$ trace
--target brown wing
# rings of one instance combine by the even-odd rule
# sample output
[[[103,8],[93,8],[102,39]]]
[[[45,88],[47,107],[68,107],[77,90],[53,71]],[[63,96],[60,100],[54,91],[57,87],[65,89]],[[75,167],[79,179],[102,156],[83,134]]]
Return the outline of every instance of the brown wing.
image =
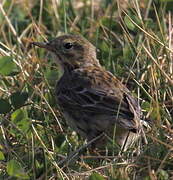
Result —
[[[90,114],[90,116],[100,115],[102,114],[112,118],[113,116],[114,121],[123,127],[130,130],[135,131],[138,129],[140,118],[140,108],[137,103],[135,98],[131,96],[127,88],[121,84],[121,82],[117,79],[110,73],[100,68],[94,67],[93,69],[89,68],[90,69],[79,69],[70,74],[65,81],[62,79],[60,83],[56,87],[62,90],[57,91],[58,97],[58,101],[63,108],[72,112],[77,111],[81,113],[85,113]]]

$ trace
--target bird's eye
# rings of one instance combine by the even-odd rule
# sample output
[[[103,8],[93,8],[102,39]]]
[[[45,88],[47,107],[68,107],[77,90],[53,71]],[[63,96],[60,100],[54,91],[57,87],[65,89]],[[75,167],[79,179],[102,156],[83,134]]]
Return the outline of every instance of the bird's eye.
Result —
[[[66,43],[63,45],[65,49],[69,49],[68,50],[72,48],[73,46],[73,44],[69,42],[67,43]]]

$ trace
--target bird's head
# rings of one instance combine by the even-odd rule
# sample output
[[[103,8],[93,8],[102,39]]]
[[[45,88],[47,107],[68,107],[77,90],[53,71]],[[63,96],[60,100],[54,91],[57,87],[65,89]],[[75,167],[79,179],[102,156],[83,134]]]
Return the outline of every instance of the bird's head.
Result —
[[[33,42],[32,44],[39,47],[47,49],[49,51],[53,52],[54,55],[55,53],[56,58],[55,60],[60,64],[63,66],[67,66],[68,65],[75,68],[76,67],[84,66],[88,64],[99,64],[97,59],[96,58],[96,52],[95,48],[89,41],[78,35],[64,35],[58,37],[53,40],[46,43],[37,42]]]

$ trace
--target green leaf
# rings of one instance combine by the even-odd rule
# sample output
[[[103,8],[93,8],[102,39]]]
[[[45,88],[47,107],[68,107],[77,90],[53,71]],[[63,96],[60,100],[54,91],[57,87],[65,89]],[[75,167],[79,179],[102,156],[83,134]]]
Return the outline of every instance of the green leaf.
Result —
[[[151,109],[151,105],[150,102],[146,101],[144,101],[141,106],[142,108],[143,109],[147,111],[149,111]]]
[[[0,74],[3,75],[7,76],[13,73],[14,72],[16,72],[16,65],[13,61],[12,57],[6,56],[4,56],[0,58]]]
[[[28,130],[30,127],[31,122],[29,118],[28,117],[27,111],[20,109],[17,110],[11,114],[11,120],[16,124],[18,128],[22,130],[24,132],[28,131]]]
[[[97,173],[93,173],[89,178],[89,180],[105,180],[105,178],[99,174]]]
[[[4,99],[0,99],[0,114],[2,114],[7,113],[11,111],[11,106],[8,101],[9,100]]]
[[[24,119],[18,123],[17,124],[18,128],[22,130],[24,133],[28,131],[30,127],[31,122],[29,118],[26,118]]]
[[[134,31],[136,27],[135,26],[133,23],[133,21],[132,23],[128,16],[124,16],[126,17],[124,19],[125,23],[130,30]]]
[[[17,123],[23,120],[24,119],[28,118],[28,116],[27,111],[26,111],[22,109],[19,109],[15,111],[11,114],[11,120],[15,123]]]
[[[24,92],[16,92],[14,93],[10,96],[11,102],[15,109],[22,107],[25,103],[28,98],[28,93]]]
[[[169,175],[168,174],[165,170],[161,169],[160,170],[158,173],[159,178],[157,179],[162,180],[168,180],[169,179]]]
[[[45,97],[48,102],[52,107],[56,105],[56,100],[54,96],[52,96],[52,94],[50,92],[46,92],[45,95]]]
[[[125,45],[123,49],[123,58],[127,61],[125,62],[130,61],[131,58],[132,60],[133,52],[130,47],[129,45]]]
[[[100,45],[101,50],[108,53],[110,51],[110,47],[108,45],[104,40]]]
[[[5,157],[3,153],[2,152],[1,150],[0,153],[0,160],[5,160]]]
[[[46,79],[47,79],[50,86],[55,86],[55,84],[57,80],[58,79],[59,79],[60,74],[61,73],[56,70],[52,70],[48,69],[45,74]]]
[[[20,171],[21,167],[19,163],[20,162],[18,162],[15,160],[10,160],[9,162],[8,160],[7,167],[7,171],[9,175],[14,176]]]
[[[11,176],[17,177],[21,179],[29,179],[29,176],[25,173],[23,168],[22,168],[20,163],[18,161],[14,160],[10,160],[9,162],[8,160],[7,167],[7,173]]]

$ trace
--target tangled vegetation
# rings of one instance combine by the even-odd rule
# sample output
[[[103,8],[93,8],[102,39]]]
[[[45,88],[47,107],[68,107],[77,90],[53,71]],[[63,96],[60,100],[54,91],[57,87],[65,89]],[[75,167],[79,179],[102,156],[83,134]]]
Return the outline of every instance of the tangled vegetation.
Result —
[[[81,179],[100,180],[104,179],[121,180],[131,179],[160,180],[173,179],[173,55],[173,1],[169,0],[130,0],[80,0],[63,0],[59,1],[53,0],[2,0],[0,4],[0,179]],[[132,91],[134,96],[138,97],[144,114],[151,122],[151,130],[145,134],[148,144],[143,143],[140,155],[134,158],[129,156],[131,149],[123,155],[125,159],[118,158],[113,149],[111,155],[103,156],[99,155],[95,156],[86,151],[84,140],[69,128],[62,117],[54,98],[54,88],[56,81],[61,74],[57,66],[52,60],[51,55],[42,49],[33,48],[30,43],[34,41],[45,41],[66,33],[81,34],[96,46],[98,58],[103,66],[117,76]]]

